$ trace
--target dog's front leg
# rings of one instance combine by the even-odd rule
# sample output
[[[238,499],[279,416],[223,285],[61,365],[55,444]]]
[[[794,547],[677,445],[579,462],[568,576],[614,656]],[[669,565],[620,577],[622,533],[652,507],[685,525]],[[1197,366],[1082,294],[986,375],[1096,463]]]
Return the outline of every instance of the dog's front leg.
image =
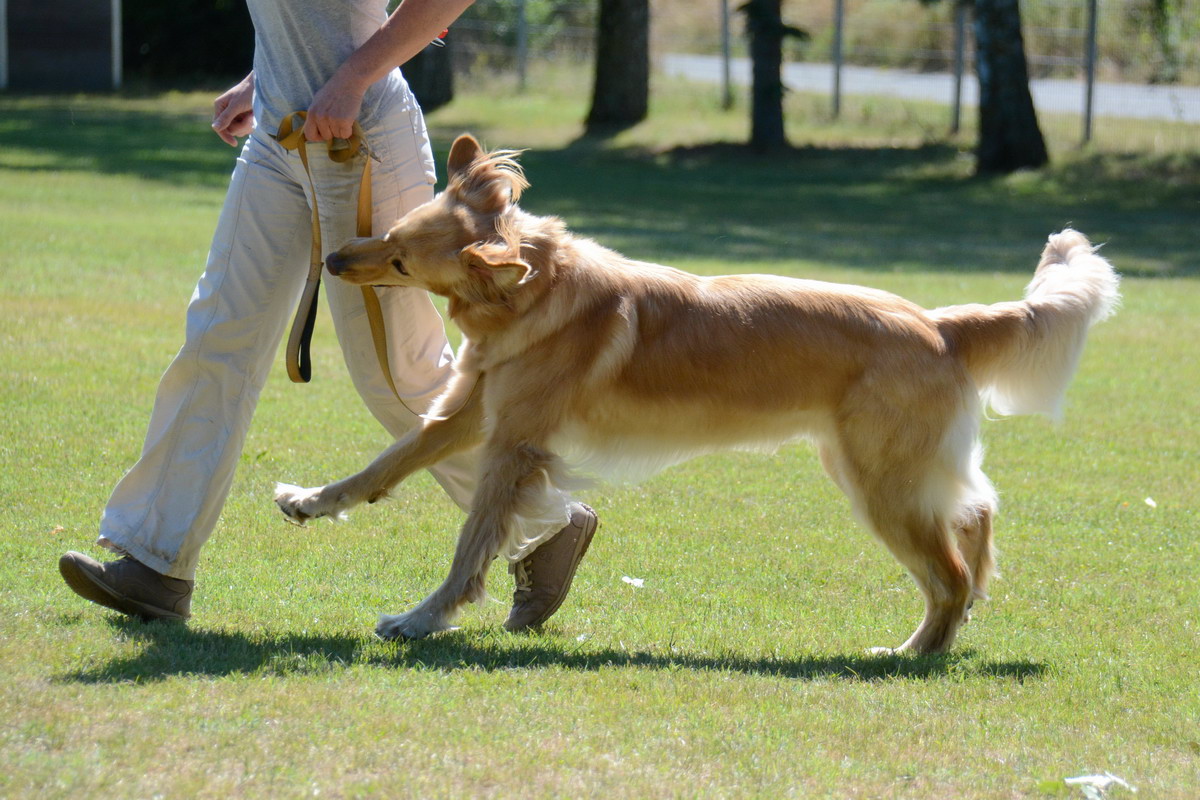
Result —
[[[339,517],[352,507],[362,502],[374,502],[385,497],[390,489],[414,472],[479,443],[482,437],[482,407],[481,392],[477,391],[467,398],[466,403],[460,410],[446,417],[427,421],[420,427],[395,442],[359,473],[328,485],[309,489],[285,484],[277,484],[275,502],[284,514],[298,522],[324,516]]]
[[[383,639],[416,639],[449,628],[465,603],[482,601],[486,595],[485,583],[490,564],[515,534],[516,515],[543,496],[546,490],[548,467],[555,457],[539,448],[526,445],[504,448],[491,443],[483,467],[483,477],[474,499],[474,507],[460,533],[449,575],[442,585],[411,610],[401,615],[382,615],[375,631]]]

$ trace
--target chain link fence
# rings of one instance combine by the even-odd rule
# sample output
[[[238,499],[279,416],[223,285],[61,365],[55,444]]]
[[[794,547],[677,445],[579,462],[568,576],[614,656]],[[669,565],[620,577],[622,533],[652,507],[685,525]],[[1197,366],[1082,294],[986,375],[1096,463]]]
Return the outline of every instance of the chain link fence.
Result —
[[[1200,150],[1200,3],[1189,0],[1023,0],[1022,15],[1032,91],[1040,119],[1051,120],[1046,136],[1064,137],[1075,143],[1092,139],[1115,147]],[[810,40],[787,44],[784,80],[790,90],[828,94],[831,114],[838,114],[844,97],[879,96],[946,105],[947,130],[956,130],[977,101],[970,16],[950,0],[922,4],[919,0],[824,0],[819,3],[783,2],[784,20],[809,32]],[[590,65],[594,49],[596,0],[479,0],[454,27],[453,57],[457,73],[510,71],[524,85],[530,68],[549,63]],[[743,22],[734,9],[739,0],[651,0],[652,58],[657,72],[715,85],[717,97],[743,93],[750,76]],[[1124,120],[1140,120],[1138,137],[1126,143],[1122,137],[1132,136]]]
[[[456,73],[469,75],[478,72],[513,72],[523,89],[531,65],[552,64],[591,64],[595,50],[597,5],[593,0],[478,0],[453,26],[453,62]]]

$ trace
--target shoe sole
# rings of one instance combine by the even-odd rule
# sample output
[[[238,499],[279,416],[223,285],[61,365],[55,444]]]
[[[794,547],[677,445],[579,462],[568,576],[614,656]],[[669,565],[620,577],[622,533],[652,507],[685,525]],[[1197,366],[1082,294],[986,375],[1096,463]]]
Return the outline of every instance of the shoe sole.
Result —
[[[142,603],[118,594],[90,572],[82,567],[68,555],[63,555],[59,561],[60,573],[67,584],[76,594],[92,602],[127,615],[136,617],[145,621],[164,620],[186,620],[184,616],[168,610]]]
[[[588,506],[580,503],[590,514],[589,521],[576,544],[576,550],[571,567],[563,584],[563,588],[554,604],[547,609],[539,618],[518,627],[509,627],[507,620],[503,627],[510,632],[518,632],[531,629],[541,625],[551,617],[561,606],[568,594],[578,567],[590,546],[593,537],[598,527],[598,515]]]

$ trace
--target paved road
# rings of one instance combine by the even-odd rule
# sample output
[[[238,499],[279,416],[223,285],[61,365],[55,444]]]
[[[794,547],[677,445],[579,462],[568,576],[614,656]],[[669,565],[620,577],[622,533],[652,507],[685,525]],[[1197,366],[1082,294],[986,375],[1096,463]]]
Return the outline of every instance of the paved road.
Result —
[[[1096,117],[1120,117],[1200,123],[1200,87],[1156,86],[1104,83],[1096,83],[1092,110]],[[953,99],[953,77],[948,74],[916,73],[899,70],[844,66],[842,70],[842,95],[885,95],[910,99],[951,103]],[[1040,111],[1083,114],[1084,86],[1082,81],[1039,79],[1030,82],[1036,108]],[[721,59],[716,56],[669,54],[662,58],[662,68],[666,73],[704,82],[720,83],[721,77]],[[789,63],[784,65],[783,81],[787,87],[800,91],[832,92],[833,69],[831,64]],[[745,58],[731,59],[731,81],[739,85],[749,85],[751,72],[749,60]],[[963,75],[963,106],[976,106],[978,99],[978,86],[974,75]]]

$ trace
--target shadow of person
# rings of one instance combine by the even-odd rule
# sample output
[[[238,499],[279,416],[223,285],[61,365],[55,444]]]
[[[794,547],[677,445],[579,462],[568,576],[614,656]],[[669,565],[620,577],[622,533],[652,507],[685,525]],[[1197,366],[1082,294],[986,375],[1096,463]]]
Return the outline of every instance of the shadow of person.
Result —
[[[147,623],[113,616],[109,621],[113,630],[133,643],[130,654],[59,676],[60,681],[96,684],[157,681],[177,676],[288,675],[332,672],[363,664],[384,668],[491,671],[553,667],[578,671],[625,668],[677,671],[722,671],[799,680],[839,679],[848,681],[935,680],[952,675],[975,675],[1023,682],[1043,675],[1047,665],[1026,661],[987,662],[969,648],[946,654],[919,656],[904,654],[834,654],[785,656],[738,653],[712,654],[586,646],[551,629],[532,635],[509,634],[498,630],[455,630],[414,642],[385,643],[368,634],[351,634],[213,629],[162,622]]]
[[[540,634],[480,634],[474,631],[455,631],[409,644],[397,652],[392,662],[398,666],[452,670],[464,668],[486,671],[509,670],[517,668],[553,667],[584,671],[623,667],[672,671],[724,671],[801,680],[845,679],[853,682],[898,679],[937,679],[953,674],[975,674],[1021,681],[1043,675],[1047,665],[1025,661],[994,662],[981,660],[973,650],[966,649],[950,653],[919,656],[908,654],[802,654],[787,656],[729,653],[717,655],[655,650],[631,650],[623,648],[575,646],[575,642],[548,631]]]
[[[342,668],[358,661],[360,653],[371,641],[365,636],[334,633],[251,631],[193,626],[167,621],[146,622],[112,614],[107,620],[115,634],[130,642],[129,653],[103,663],[96,663],[59,677],[63,681],[85,683],[111,683],[156,681],[182,675],[213,677],[243,674],[285,674],[324,671]]]

